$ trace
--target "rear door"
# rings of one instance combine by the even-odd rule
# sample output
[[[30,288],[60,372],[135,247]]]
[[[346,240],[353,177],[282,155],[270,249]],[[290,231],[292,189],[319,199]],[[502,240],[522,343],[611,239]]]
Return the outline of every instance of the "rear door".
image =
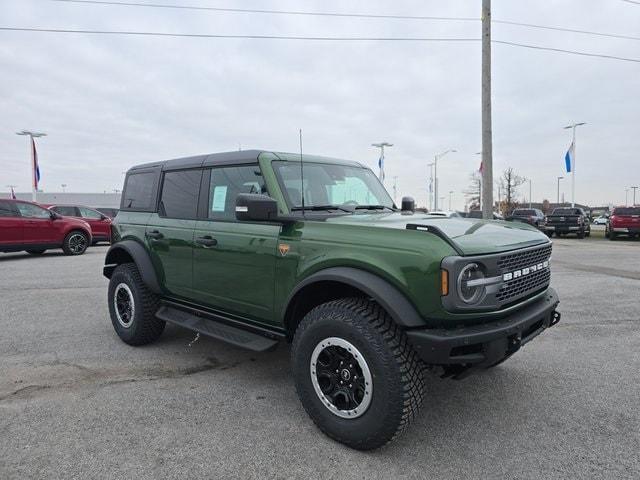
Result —
[[[174,296],[190,298],[193,278],[193,238],[197,215],[199,192],[202,174],[201,168],[167,171],[163,173],[160,188],[160,198],[157,212],[151,215],[147,224],[145,236],[152,258],[161,281],[166,289]]]
[[[20,217],[19,213],[14,203],[4,200],[0,200],[0,247],[14,246],[23,243],[23,224],[24,220]]]
[[[263,222],[238,222],[235,217],[235,204],[237,195],[241,193],[267,193],[260,167],[256,164],[219,167],[208,170],[203,178],[202,197],[200,215],[202,219],[197,222],[194,241],[193,283],[194,297],[198,302],[223,311],[261,322],[273,323],[273,303],[275,275],[275,262],[280,225]]]
[[[51,211],[36,205],[28,203],[16,202],[16,206],[24,220],[23,223],[23,241],[27,244],[62,244],[61,240],[57,238],[57,230],[53,224],[54,220],[51,217]]]

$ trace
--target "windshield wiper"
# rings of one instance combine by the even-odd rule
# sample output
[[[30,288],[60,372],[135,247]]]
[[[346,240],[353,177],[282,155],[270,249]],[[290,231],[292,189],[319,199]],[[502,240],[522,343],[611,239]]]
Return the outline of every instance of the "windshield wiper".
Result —
[[[391,211],[395,211],[396,210],[391,207],[390,207],[383,205],[359,205],[355,206],[356,210],[360,209],[369,210],[382,210],[387,209]]]
[[[349,213],[353,213],[352,209],[345,208],[344,206],[334,205],[313,205],[311,206],[305,206],[304,208],[300,206],[292,207],[290,211],[300,211],[304,210],[307,211],[334,210],[338,210]]]

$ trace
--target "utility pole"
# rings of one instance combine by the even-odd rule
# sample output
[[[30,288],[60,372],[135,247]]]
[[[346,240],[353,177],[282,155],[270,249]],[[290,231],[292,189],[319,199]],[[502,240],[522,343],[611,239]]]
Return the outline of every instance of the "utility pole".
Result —
[[[450,191],[449,192],[449,211],[453,210],[452,209],[452,194],[455,192],[452,190]]]
[[[636,186],[632,186],[629,188],[633,189],[633,206],[636,206],[636,190],[640,187]]]
[[[437,173],[437,165],[438,159],[443,158],[447,153],[458,152],[454,149],[449,149],[434,156],[434,183],[435,181],[434,190],[434,203],[433,210],[436,211],[438,210],[438,199],[439,189]]]
[[[491,102],[491,0],[482,0],[482,68],[481,79],[482,97],[481,101],[482,109],[482,163],[483,167],[482,176],[482,217],[485,219],[493,219],[493,184],[492,161],[492,125]]]
[[[572,149],[570,146],[570,151],[572,150],[571,164],[572,194],[572,207],[575,207],[575,175],[576,153],[576,140],[575,131],[577,126],[581,126],[586,124],[586,122],[579,123],[574,123],[570,125],[564,127],[564,129],[572,129]]]
[[[435,163],[432,162],[427,165],[430,167],[430,181],[428,189],[428,205],[429,211],[433,211],[433,203],[432,199],[434,184],[433,166],[434,168]]]
[[[34,132],[24,130],[20,132],[16,132],[17,135],[25,136],[29,136],[29,146],[31,163],[32,173],[32,201],[36,203],[37,197],[38,180],[37,176],[36,165],[37,158],[33,139],[47,135],[46,133],[38,132]]]
[[[393,194],[394,204],[396,203],[397,199],[397,180],[398,176],[393,176]]]
[[[380,142],[378,143],[372,143],[371,145],[377,148],[380,148],[379,167],[380,170],[379,177],[382,183],[384,184],[385,175],[384,170],[384,150],[385,146],[391,147],[393,144],[386,142]]]
[[[560,180],[564,178],[563,176],[558,176],[557,179],[557,203],[559,206],[560,202]]]

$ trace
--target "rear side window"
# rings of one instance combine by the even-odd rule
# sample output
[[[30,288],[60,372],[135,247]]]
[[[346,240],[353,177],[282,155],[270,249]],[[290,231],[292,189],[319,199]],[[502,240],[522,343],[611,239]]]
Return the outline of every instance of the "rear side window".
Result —
[[[102,215],[98,212],[88,208],[82,207],[78,207],[81,217],[91,219],[101,219]]]
[[[22,217],[33,218],[39,218],[46,219],[51,218],[51,213],[47,210],[41,207],[32,204],[24,203],[16,203],[16,207],[17,207]]]
[[[235,220],[235,204],[237,195],[242,193],[259,194],[268,194],[265,185],[264,180],[258,165],[245,165],[241,166],[217,168],[212,169],[211,174],[207,215],[209,219],[216,220]]]
[[[78,214],[75,207],[71,206],[57,206],[50,209],[57,213],[64,216],[78,216]]]
[[[17,210],[15,210],[10,202],[0,200],[0,217],[18,217]]]
[[[165,173],[163,182],[159,212],[161,216],[180,219],[195,219],[197,215],[198,199],[200,185],[202,173],[201,169],[192,170],[172,171]]]
[[[613,215],[620,215],[625,216],[636,215],[640,215],[640,207],[627,207],[625,208],[618,208],[614,209]]]
[[[122,198],[122,209],[129,210],[134,210],[148,211],[153,209],[156,177],[156,172],[145,172],[143,173],[134,173],[128,175],[126,181]]]

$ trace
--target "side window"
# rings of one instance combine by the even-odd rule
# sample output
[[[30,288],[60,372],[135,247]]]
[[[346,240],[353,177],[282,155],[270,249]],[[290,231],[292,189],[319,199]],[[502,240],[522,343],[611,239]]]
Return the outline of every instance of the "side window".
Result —
[[[57,206],[52,208],[52,210],[61,215],[66,216],[77,216],[78,214],[75,207],[71,206]]]
[[[235,204],[237,195],[243,193],[264,194],[268,194],[266,188],[262,174],[258,165],[244,165],[242,166],[215,168],[211,170],[211,177],[209,193],[208,212],[208,218],[215,220],[235,220]]]
[[[0,217],[18,217],[17,213],[12,206],[13,205],[9,202],[0,200]]]
[[[41,207],[32,204],[24,203],[15,203],[22,217],[35,218],[50,218],[51,215],[49,211]]]
[[[156,172],[148,172],[144,173],[136,173],[128,175],[124,189],[122,200],[122,208],[128,210],[150,210],[153,206],[154,187],[156,175]]]
[[[91,209],[83,207],[78,207],[81,217],[91,219],[101,219],[102,217],[100,213]]]
[[[202,173],[201,169],[192,170],[171,171],[164,174],[159,212],[161,216],[180,219],[195,219],[197,215],[197,211],[198,197]]]

